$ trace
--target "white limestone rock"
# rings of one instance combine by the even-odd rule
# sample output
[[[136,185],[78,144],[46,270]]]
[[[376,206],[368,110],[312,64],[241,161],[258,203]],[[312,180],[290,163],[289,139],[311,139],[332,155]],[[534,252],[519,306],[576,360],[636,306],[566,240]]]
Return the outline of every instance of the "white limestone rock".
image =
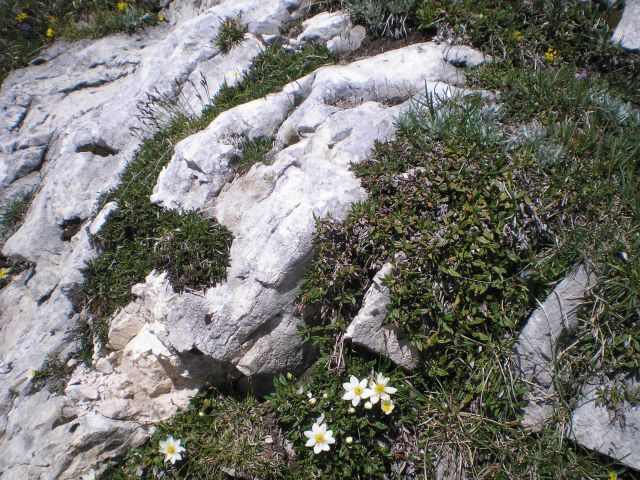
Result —
[[[625,49],[634,51],[640,49],[640,0],[627,0],[624,9],[622,17],[613,34],[611,41]]]
[[[325,44],[330,51],[339,54],[351,52],[357,50],[361,45],[366,36],[366,29],[361,26],[354,26],[351,21],[349,13],[344,11],[338,11],[336,12],[323,12],[315,16],[304,21],[302,25],[304,31],[295,39],[290,39],[288,44],[295,46],[306,43],[320,43]]]
[[[566,435],[585,447],[616,459],[622,463],[636,470],[640,470],[640,409],[638,405],[633,406],[625,401],[614,407],[598,404],[598,389],[605,387],[620,387],[625,384],[632,392],[640,390],[640,381],[635,377],[611,379],[592,377],[584,385],[581,396],[574,412]]]
[[[522,424],[527,428],[534,430],[541,428],[553,415],[555,400],[555,391],[553,379],[556,357],[567,338],[577,327],[577,310],[584,300],[588,289],[595,284],[595,276],[586,265],[580,265],[572,274],[558,284],[542,305],[534,311],[518,338],[514,350],[514,359],[521,377],[531,389],[526,398],[528,405],[524,408]]]
[[[314,42],[325,43],[337,36],[343,34],[352,26],[349,13],[342,11],[336,12],[323,12],[303,22],[303,32],[299,35],[297,39],[302,42]]]
[[[345,339],[350,341],[355,345],[365,348],[372,352],[385,356],[398,365],[413,371],[420,363],[420,352],[408,341],[399,328],[384,324],[388,305],[390,300],[388,287],[383,284],[383,280],[394,272],[392,264],[386,263],[375,276],[372,283],[364,297],[361,309],[349,325],[345,334]]]
[[[329,50],[337,54],[342,54],[352,52],[358,50],[361,46],[366,36],[366,28],[359,25],[351,28],[327,41],[326,45]]]

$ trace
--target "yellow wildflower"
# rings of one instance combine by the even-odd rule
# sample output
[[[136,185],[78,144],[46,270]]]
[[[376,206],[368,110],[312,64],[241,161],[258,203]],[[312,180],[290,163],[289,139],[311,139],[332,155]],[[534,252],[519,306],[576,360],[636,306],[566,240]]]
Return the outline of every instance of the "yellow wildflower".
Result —
[[[21,60],[20,59],[20,56],[14,56],[14,60],[17,61]]]
[[[49,23],[54,24],[57,22],[57,18],[54,16],[49,16]]]
[[[119,1],[116,5],[117,10],[119,11],[123,11],[127,9],[128,8],[128,4],[127,3],[123,1]]]
[[[157,19],[158,17],[158,22],[164,22],[165,20],[165,18],[163,14],[161,13],[159,13]]]
[[[49,27],[46,32],[46,37],[50,38],[54,36],[54,32],[53,28]]]
[[[515,31],[513,34],[513,39],[517,42],[519,43],[522,42],[524,37],[521,31]]]
[[[610,473],[609,471],[609,479],[612,480],[617,480],[618,478],[617,474],[615,472],[611,471]]]
[[[558,53],[555,49],[551,48],[548,48],[547,52],[544,53],[545,58],[548,63],[552,63],[554,61],[558,58]]]
[[[9,275],[8,274],[9,270],[4,268],[0,268],[0,280],[4,278]],[[20,57],[16,57],[17,60]]]
[[[21,23],[25,22],[28,18],[29,17],[27,13],[21,12],[23,13],[19,13],[16,17],[16,21],[19,23]]]

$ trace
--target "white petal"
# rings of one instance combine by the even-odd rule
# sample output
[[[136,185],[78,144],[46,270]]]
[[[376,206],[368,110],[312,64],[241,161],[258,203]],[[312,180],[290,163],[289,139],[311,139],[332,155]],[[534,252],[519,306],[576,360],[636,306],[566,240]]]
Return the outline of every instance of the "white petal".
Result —
[[[355,396],[354,392],[351,390],[344,394],[345,395],[341,398],[344,400],[352,400]]]
[[[352,390],[353,389],[353,385],[350,383],[343,383],[343,388],[348,391]]]
[[[327,431],[327,425],[323,423],[319,427],[319,432],[323,434]]]
[[[315,454],[319,454],[321,451],[321,446],[320,444],[316,444],[314,447],[314,452]]]
[[[386,393],[381,393],[380,396],[381,399],[384,400],[389,400],[390,398],[390,396]]]
[[[388,384],[389,378],[385,377],[380,373],[379,372],[377,376],[376,383],[378,383],[384,385]]]
[[[361,394],[361,398],[365,399],[371,397],[373,394],[374,396],[375,391],[367,388],[368,389],[364,389],[363,393]]]
[[[351,375],[350,378],[350,384],[354,386],[355,386],[359,384],[359,380],[355,376]]]
[[[315,437],[315,434],[319,433],[319,425],[316,423],[315,422],[312,426],[312,432],[314,435]]]
[[[359,396],[355,396],[352,400],[352,402],[351,402],[354,407],[358,405],[359,404],[361,399],[360,398]]]
[[[367,387],[368,380],[366,378],[359,382],[359,386],[364,389]]]
[[[369,401],[373,404],[375,404],[380,400],[380,396],[378,395],[372,395],[369,397]]]
[[[306,447],[310,447],[315,445],[315,440],[314,438],[310,438],[306,443],[305,445]]]
[[[302,433],[308,438],[312,438],[314,435],[312,431],[306,431]]]
[[[325,442],[322,444],[321,445],[321,449],[324,451],[329,451],[330,449],[329,445]]]
[[[335,443],[335,439],[333,437],[330,437],[326,438],[326,443],[330,444],[334,444]]]
[[[397,388],[393,387],[385,387],[385,392],[389,394],[393,394],[397,392]]]

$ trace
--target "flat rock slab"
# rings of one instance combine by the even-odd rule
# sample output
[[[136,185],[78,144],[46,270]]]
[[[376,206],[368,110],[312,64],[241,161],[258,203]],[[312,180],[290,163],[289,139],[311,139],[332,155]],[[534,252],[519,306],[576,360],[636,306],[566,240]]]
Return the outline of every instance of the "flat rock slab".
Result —
[[[371,285],[364,297],[362,307],[347,329],[345,339],[351,341],[355,345],[365,348],[370,351],[387,357],[396,364],[410,370],[414,370],[419,365],[420,355],[419,350],[408,341],[400,329],[384,324],[388,305],[390,300],[388,287],[383,284],[385,277],[393,274],[393,266],[387,262],[375,276]]]
[[[528,403],[524,410],[524,417],[522,423],[526,428],[538,429],[553,415],[555,389],[553,383],[555,360],[560,348],[569,335],[577,328],[577,310],[584,300],[587,290],[595,281],[594,277],[584,265],[580,265],[571,275],[558,284],[542,305],[532,314],[516,342],[514,358],[522,378],[531,389],[526,398]]]
[[[587,448],[594,450],[611,457],[632,468],[640,471],[640,407],[631,405],[623,401],[614,408],[598,404],[598,390],[605,387],[619,387],[622,383],[632,390],[640,388],[640,381],[636,378],[628,378],[616,381],[594,377],[587,381],[583,388],[581,396],[572,417],[567,436]]]
[[[623,48],[629,50],[640,50],[640,0],[627,0],[622,17],[614,32],[612,38],[612,42],[619,45]]]

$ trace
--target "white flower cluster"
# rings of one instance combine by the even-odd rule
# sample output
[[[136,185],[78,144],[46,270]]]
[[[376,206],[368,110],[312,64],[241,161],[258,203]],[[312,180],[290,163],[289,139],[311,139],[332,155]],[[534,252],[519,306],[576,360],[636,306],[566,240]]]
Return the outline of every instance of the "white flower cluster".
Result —
[[[390,379],[378,373],[373,381],[365,379],[361,380],[351,374],[349,382],[342,383],[345,393],[341,399],[350,401],[353,407],[348,408],[350,414],[355,413],[355,407],[359,405],[362,400],[366,400],[363,407],[368,410],[372,409],[374,404],[380,402],[382,411],[387,415],[391,413],[395,407],[389,395],[396,393],[397,389],[388,385]],[[323,451],[329,451],[329,445],[336,443],[332,432],[324,421],[324,415],[321,415],[312,426],[310,430],[303,432],[307,440],[305,445],[313,448],[315,454],[319,454]],[[315,397],[309,392],[307,392],[311,405],[315,405]],[[353,443],[353,437],[349,436],[345,438],[345,442],[349,445]],[[326,398],[327,394],[322,395]]]
[[[388,386],[389,378],[377,373],[375,380],[368,381],[367,379],[359,380],[352,375],[349,382],[344,383],[343,386],[346,392],[342,398],[351,402],[353,407],[358,406],[361,400],[367,400],[364,405],[364,409],[371,409],[374,405],[380,401],[382,411],[386,414],[390,414],[393,410],[395,406],[389,395],[396,393],[397,389],[393,387]]]

